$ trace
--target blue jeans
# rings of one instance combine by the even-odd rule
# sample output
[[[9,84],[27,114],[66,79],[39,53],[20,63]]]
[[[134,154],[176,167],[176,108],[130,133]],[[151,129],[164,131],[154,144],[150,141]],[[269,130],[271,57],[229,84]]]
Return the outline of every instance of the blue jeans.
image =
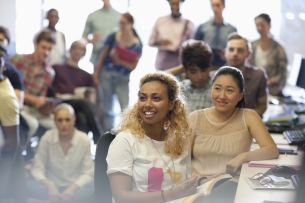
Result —
[[[99,89],[102,103],[103,104],[104,120],[104,124],[105,132],[111,130],[114,126],[114,121],[115,117],[114,108],[115,95],[116,95],[120,105],[121,111],[128,106],[129,98],[129,81],[130,75],[125,75],[120,72],[112,71],[106,71],[104,70],[101,75],[100,80],[101,81]]]
[[[27,188],[28,198],[31,198],[41,200],[47,200],[48,198],[48,189],[45,185],[38,181],[33,179],[29,179],[31,180],[27,180]],[[78,189],[74,192],[74,194],[72,202],[75,203],[94,202],[95,197],[94,194],[94,186],[93,182],[91,182],[83,187]],[[60,188],[62,187],[58,188],[58,189],[60,193],[64,191],[67,188]],[[61,202],[60,200],[59,203]]]

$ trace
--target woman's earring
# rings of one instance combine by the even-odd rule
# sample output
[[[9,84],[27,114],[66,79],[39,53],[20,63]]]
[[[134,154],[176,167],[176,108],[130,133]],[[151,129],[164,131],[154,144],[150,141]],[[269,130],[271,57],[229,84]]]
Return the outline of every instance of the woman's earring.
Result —
[[[170,122],[167,118],[164,124],[164,129],[165,131],[169,128],[170,124]]]

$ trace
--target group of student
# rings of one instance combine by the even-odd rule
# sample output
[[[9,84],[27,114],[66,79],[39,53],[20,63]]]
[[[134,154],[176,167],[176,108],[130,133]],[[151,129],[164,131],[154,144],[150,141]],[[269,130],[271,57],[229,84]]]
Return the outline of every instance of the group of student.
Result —
[[[144,76],[140,81],[138,96],[138,102],[123,112],[122,121],[115,139],[111,143],[106,160],[108,164],[107,172],[115,202],[165,202],[195,194],[197,186],[202,184],[218,175],[227,173],[231,174],[234,178],[218,187],[202,202],[233,202],[235,197],[240,169],[242,164],[250,161],[277,158],[279,154],[276,146],[260,117],[255,111],[245,108],[245,97],[244,80],[241,71],[234,67],[224,66],[217,71],[212,79],[211,98],[214,107],[193,111],[188,117],[186,108],[178,80],[170,74],[163,72],[152,73]],[[260,148],[251,152],[250,148],[253,138],[258,142]],[[189,178],[193,179],[180,187],[173,187]]]
[[[114,127],[113,96],[115,93],[123,110],[121,121],[116,133],[116,137],[110,146],[107,158],[109,180],[115,202],[165,202],[194,194],[197,187],[220,174],[230,173],[234,178],[218,187],[203,202],[233,202],[235,195],[241,165],[249,161],[276,158],[279,154],[277,148],[259,116],[263,114],[267,107],[267,94],[279,95],[285,84],[287,60],[283,48],[269,34],[271,18],[266,14],[261,14],[254,19],[261,38],[251,44],[243,37],[237,33],[234,27],[224,22],[222,12],[225,7],[225,0],[210,0],[215,15],[213,20],[199,26],[195,35],[193,23],[182,17],[179,10],[183,0],[168,0],[172,11],[171,15],[159,18],[154,26],[149,45],[158,48],[156,63],[157,72],[148,74],[141,78],[139,86],[138,103],[129,106],[129,83],[130,73],[135,69],[142,54],[142,43],[133,26],[134,20],[130,13],[118,14],[110,5],[109,0],[104,0],[104,7],[88,16],[83,37],[89,43],[95,43],[91,60],[96,67],[93,77],[79,68],[78,63],[86,52],[86,44],[81,39],[72,43],[68,58],[62,57],[62,49],[65,45],[64,35],[56,30],[55,26],[59,19],[57,10],[51,9],[47,15],[49,26],[34,37],[35,52],[29,55],[15,55],[9,59],[6,49],[10,40],[7,30],[1,26],[0,31],[1,46],[0,98],[4,105],[0,105],[0,119],[5,141],[1,149],[0,166],[0,199],[13,199],[17,202],[68,202],[93,202],[93,164],[90,151],[90,142],[86,134],[92,130],[95,144],[103,133],[93,108],[94,98],[90,97],[92,102],[85,99],[63,99],[62,104],[57,105],[49,97],[60,98],[67,94],[73,95],[78,87],[99,87],[99,94],[103,107],[103,127],[106,132]],[[30,166],[30,177],[25,182],[21,152],[23,148],[18,145],[19,129],[23,122],[28,130],[25,136],[25,144],[34,135],[40,125],[49,130],[42,136],[33,162]],[[135,55],[132,60],[122,58],[119,52],[120,48]],[[111,23],[119,18],[119,29],[115,32],[111,32]],[[252,152],[250,148],[253,137],[261,148]],[[180,82],[174,75],[185,73],[186,79]],[[106,31],[102,37],[94,28],[94,26]],[[193,179],[185,184],[175,188],[173,187],[189,178]],[[100,19],[105,20],[103,27]]]

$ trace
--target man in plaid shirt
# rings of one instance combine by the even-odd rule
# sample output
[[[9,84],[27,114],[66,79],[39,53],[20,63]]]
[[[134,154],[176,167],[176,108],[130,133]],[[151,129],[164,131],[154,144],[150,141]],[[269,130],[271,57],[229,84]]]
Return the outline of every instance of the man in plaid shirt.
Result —
[[[37,129],[39,124],[44,127],[48,129],[55,127],[52,115],[52,111],[54,110],[54,103],[49,101],[51,100],[47,97],[47,93],[48,87],[52,84],[55,73],[52,67],[47,65],[46,61],[55,42],[50,32],[46,31],[42,31],[37,37],[34,42],[35,50],[33,54],[23,55],[18,54],[13,56],[9,61],[22,73],[25,90],[24,101],[24,106],[21,113],[29,125],[31,134],[35,133]]]
[[[188,79],[183,80],[180,84],[182,91],[186,97],[187,107],[190,113],[196,110],[212,107],[213,105],[211,98],[212,79],[211,79],[209,74],[211,63],[212,55],[212,51],[208,45],[202,41],[190,39],[182,43],[180,55],[181,55],[181,59],[182,65],[176,67],[167,71],[175,75],[181,74],[184,71]]]

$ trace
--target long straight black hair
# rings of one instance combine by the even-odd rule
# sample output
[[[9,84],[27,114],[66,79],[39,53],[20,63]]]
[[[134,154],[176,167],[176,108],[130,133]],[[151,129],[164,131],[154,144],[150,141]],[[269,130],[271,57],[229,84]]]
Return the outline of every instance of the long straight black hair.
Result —
[[[212,84],[214,84],[214,83],[217,78],[218,77],[222,75],[228,75],[232,76],[234,80],[239,88],[240,92],[244,93],[244,78],[242,72],[238,69],[234,67],[227,66],[223,66],[217,71],[212,80]],[[245,100],[244,95],[243,93],[243,98],[237,103],[235,107],[241,108],[245,108]]]

